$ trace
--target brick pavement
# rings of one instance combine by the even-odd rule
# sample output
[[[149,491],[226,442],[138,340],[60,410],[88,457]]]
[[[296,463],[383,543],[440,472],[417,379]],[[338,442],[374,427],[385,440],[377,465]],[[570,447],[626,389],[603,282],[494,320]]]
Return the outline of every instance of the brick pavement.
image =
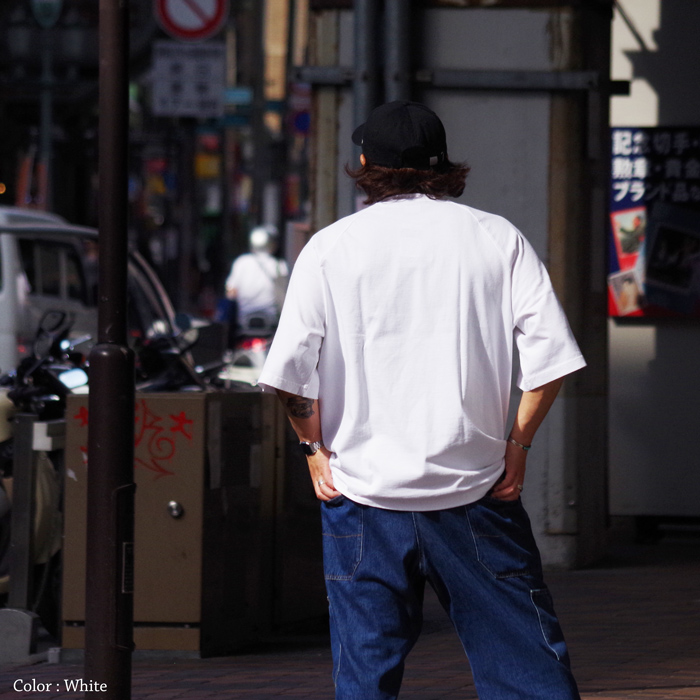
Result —
[[[573,665],[584,700],[700,700],[700,538],[670,536],[658,545],[612,547],[609,559],[594,568],[572,572],[549,573],[548,579],[570,648]],[[304,639],[302,643],[281,642],[257,651],[227,658],[150,660],[136,656],[133,663],[132,696],[133,700],[231,698],[245,700],[269,700],[283,698],[332,699],[328,642],[320,637]],[[473,700],[477,698],[458,639],[433,596],[427,596],[425,631],[408,660],[401,700]],[[0,699],[55,698],[81,700],[83,693],[56,690],[63,680],[82,677],[81,664],[41,664],[0,670]],[[36,693],[15,692],[11,687],[17,679],[51,683],[51,692]]]

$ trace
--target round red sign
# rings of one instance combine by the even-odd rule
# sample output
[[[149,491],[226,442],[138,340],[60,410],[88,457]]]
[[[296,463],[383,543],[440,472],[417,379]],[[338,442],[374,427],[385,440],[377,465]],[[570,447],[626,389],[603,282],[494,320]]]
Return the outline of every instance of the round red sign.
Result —
[[[219,31],[227,19],[228,11],[228,0],[154,0],[156,18],[163,29],[174,38],[184,40],[201,40],[211,37]]]

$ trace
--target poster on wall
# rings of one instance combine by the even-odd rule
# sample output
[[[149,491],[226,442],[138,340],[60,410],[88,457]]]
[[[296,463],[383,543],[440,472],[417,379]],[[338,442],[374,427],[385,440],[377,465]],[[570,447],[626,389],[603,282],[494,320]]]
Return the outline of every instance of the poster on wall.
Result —
[[[656,318],[667,317],[700,318],[700,127],[649,127],[645,128],[612,128],[612,182],[610,204],[608,289],[609,315],[618,318]]]

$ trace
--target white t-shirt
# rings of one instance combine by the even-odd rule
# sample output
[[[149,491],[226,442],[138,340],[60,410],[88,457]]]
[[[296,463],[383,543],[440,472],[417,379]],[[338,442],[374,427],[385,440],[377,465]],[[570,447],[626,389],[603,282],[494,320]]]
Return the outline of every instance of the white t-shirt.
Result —
[[[285,262],[266,252],[256,252],[244,254],[235,259],[225,285],[226,289],[236,288],[240,317],[259,312],[265,313],[275,317],[279,312],[277,305],[275,286],[275,279],[288,276],[288,270]]]
[[[380,202],[340,220],[314,235],[295,263],[277,333],[258,383],[264,388],[274,387],[305,397],[319,399],[323,441],[332,454],[331,467],[335,489],[359,503],[397,510],[434,510],[454,507],[478,500],[493,486],[503,468],[514,340],[520,355],[519,388],[529,391],[583,367],[585,363],[541,261],[523,235],[505,219],[454,202],[415,196]]]

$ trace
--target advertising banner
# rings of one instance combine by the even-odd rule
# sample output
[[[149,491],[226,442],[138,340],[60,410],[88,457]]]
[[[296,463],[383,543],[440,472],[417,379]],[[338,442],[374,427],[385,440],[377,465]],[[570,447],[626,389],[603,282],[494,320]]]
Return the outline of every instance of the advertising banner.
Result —
[[[612,128],[612,181],[610,205],[608,295],[610,317],[687,317],[700,318],[700,127]]]

